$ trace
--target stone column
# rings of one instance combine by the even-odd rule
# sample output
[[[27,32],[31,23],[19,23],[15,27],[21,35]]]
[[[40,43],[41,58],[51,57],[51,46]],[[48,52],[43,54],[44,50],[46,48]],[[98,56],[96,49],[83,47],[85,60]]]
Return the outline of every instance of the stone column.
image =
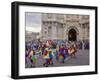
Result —
[[[56,32],[57,26],[53,24],[52,27],[52,39],[57,39],[57,30]]]

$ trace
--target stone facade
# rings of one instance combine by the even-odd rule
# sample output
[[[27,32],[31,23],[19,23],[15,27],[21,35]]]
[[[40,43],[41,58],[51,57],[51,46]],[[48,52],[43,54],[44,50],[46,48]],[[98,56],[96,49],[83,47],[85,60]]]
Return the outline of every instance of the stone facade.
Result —
[[[39,33],[29,32],[31,31],[26,31],[25,34],[25,42],[29,42],[32,41],[37,40],[37,39],[39,35]]]
[[[61,40],[76,41],[85,40],[89,40],[89,15],[82,15],[68,14],[64,15],[66,14],[57,14],[47,13],[43,13],[42,16],[42,23],[41,36],[41,40],[46,40],[50,39],[55,40]]]

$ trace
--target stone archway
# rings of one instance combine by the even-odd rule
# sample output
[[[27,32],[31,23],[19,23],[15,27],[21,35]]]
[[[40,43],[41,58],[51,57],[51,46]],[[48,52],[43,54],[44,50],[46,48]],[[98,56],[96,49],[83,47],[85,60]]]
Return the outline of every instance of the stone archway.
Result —
[[[67,28],[66,33],[66,40],[71,41],[78,41],[79,39],[79,32],[78,28],[74,26],[71,26]]]
[[[70,29],[68,33],[68,40],[71,41],[77,41],[77,33],[75,29]]]

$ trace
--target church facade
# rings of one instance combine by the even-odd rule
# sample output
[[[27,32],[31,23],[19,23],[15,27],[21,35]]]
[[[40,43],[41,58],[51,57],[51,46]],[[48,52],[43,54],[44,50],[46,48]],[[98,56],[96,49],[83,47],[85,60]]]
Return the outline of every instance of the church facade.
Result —
[[[40,38],[41,36],[41,40],[50,40],[48,39],[53,40],[60,40],[75,41],[81,41],[85,40],[89,41],[89,26],[90,28],[89,23],[89,15],[84,15],[68,14],[61,14],[47,13],[43,13],[42,16],[42,25],[41,34]]]

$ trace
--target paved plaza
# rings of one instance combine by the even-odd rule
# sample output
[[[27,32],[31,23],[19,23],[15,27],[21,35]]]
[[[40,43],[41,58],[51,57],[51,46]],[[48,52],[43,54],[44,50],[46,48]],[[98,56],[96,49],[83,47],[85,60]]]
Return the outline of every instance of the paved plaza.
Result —
[[[53,65],[49,65],[48,67],[52,67],[65,66],[76,66],[85,65],[89,65],[89,50],[78,50],[75,57],[71,57],[69,56],[65,59],[65,63],[58,62],[55,57],[54,55],[53,59]],[[32,67],[36,68],[40,67],[44,67],[43,64],[45,60],[44,60],[42,56],[37,55],[37,57],[36,55],[37,59],[36,64],[32,66],[29,64],[25,64],[27,69],[27,67],[30,68],[34,68]]]

